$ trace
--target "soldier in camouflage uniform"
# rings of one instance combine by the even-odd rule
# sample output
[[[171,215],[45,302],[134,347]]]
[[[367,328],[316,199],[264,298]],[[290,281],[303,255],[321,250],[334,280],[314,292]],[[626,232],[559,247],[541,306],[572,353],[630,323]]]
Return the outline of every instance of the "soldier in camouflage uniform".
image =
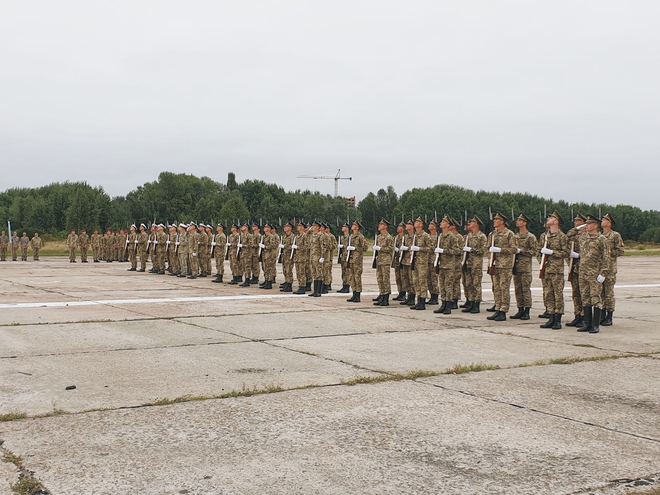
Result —
[[[210,224],[206,224],[206,232],[208,241],[207,242],[207,247],[206,268],[206,272],[210,277],[212,274],[212,261],[215,254],[214,252],[212,253],[213,244],[215,236],[213,232],[213,226]]]
[[[411,264],[412,280],[417,301],[415,305],[410,308],[416,310],[426,310],[426,297],[428,293],[428,258],[432,253],[434,248],[431,244],[430,236],[424,231],[424,222],[419,216],[414,223],[414,239],[410,248],[411,252]]]
[[[165,231],[165,225],[161,223],[158,225],[157,230],[156,240],[157,244],[156,254],[157,260],[157,274],[165,275],[165,262],[168,246],[167,242],[168,240],[168,235]]]
[[[84,263],[88,262],[87,258],[88,254],[89,242],[89,238],[86,229],[82,229],[80,234],[78,238],[78,242],[81,254],[81,262]]]
[[[390,273],[394,254],[394,239],[389,232],[390,223],[386,220],[382,218],[378,225],[379,233],[375,240],[374,248],[375,256],[377,281],[379,289],[379,296],[374,301],[374,306],[389,306],[389,298],[391,291]]]
[[[35,233],[32,239],[31,240],[31,245],[33,257],[34,262],[35,261],[39,261],[41,246],[42,248],[42,239],[40,238],[38,233]]]
[[[130,231],[127,238],[128,242],[128,258],[130,262],[131,266],[127,271],[137,271],[137,262],[138,240],[137,228],[134,224],[130,226]],[[98,247],[94,254],[95,258],[98,256]],[[94,237],[92,237],[92,245],[94,245]],[[96,231],[94,235],[98,234]]]
[[[225,225],[219,223],[216,227],[216,233],[213,240],[212,247],[216,264],[216,276],[213,282],[218,283],[222,283],[224,274],[224,264],[228,241],[225,232]]]
[[[500,213],[496,213],[493,218],[493,223],[494,229],[489,235],[488,242],[489,246],[489,252],[493,260],[492,266],[490,270],[495,304],[493,308],[494,314],[486,318],[493,321],[505,321],[510,304],[510,290],[514,257],[517,252],[515,237],[512,231],[507,228],[508,221],[507,217]]]
[[[98,263],[100,259],[101,255],[101,236],[97,230],[95,230],[91,237],[91,241],[93,258],[93,263]]]
[[[9,238],[4,230],[0,235],[0,261],[6,261],[6,257],[9,243]]]
[[[20,239],[18,236],[16,231],[14,231],[10,240],[12,257],[12,261],[17,261],[18,252],[20,243]],[[75,250],[74,253],[74,261],[72,262],[75,262]]]
[[[20,239],[21,257],[22,261],[27,261],[28,257],[28,249],[30,244],[30,240],[26,232],[22,232],[24,233]]]
[[[198,245],[198,260],[200,272],[200,277],[204,278],[208,276],[207,269],[208,271],[208,259],[210,254],[208,249],[209,245],[209,239],[206,230],[206,225],[202,223],[198,227],[199,244]]]
[[[232,274],[232,279],[228,284],[235,285],[242,282],[242,270],[239,255],[239,247],[242,243],[242,237],[240,231],[240,227],[234,223],[231,228],[230,234],[228,240],[229,247],[227,253],[230,264],[230,270]]]
[[[613,313],[615,309],[615,304],[614,285],[616,284],[617,272],[617,258],[624,255],[624,244],[621,235],[617,232],[612,230],[615,224],[612,214],[606,213],[601,220],[602,234],[608,247],[608,255],[609,265],[606,278],[603,283],[603,313],[601,323],[604,327],[613,325]]]
[[[128,241],[127,243],[128,237],[127,233],[123,228],[119,232],[119,245],[120,249],[119,256],[119,260],[122,262],[126,262],[128,259]]]
[[[570,252],[568,260],[569,266],[568,280],[571,285],[572,298],[574,309],[574,319],[566,324],[566,326],[574,327],[578,327],[582,325],[583,313],[583,307],[579,285],[579,262],[580,258],[579,237],[587,231],[585,231],[586,223],[585,225],[586,217],[579,213],[574,219],[574,227],[569,230],[566,234],[568,239]]]
[[[307,225],[302,221],[300,221],[297,226],[297,235],[292,242],[293,262],[295,266],[296,276],[298,283],[298,289],[294,294],[305,294],[308,280],[307,277],[307,270],[309,266],[309,245],[310,235],[307,231]]]
[[[339,238],[338,249],[338,262],[341,268],[342,288],[336,291],[339,293],[350,293],[350,284],[346,259],[347,252],[346,247],[348,244],[348,240],[350,233],[350,227],[346,222],[342,227],[342,232]]]
[[[332,233],[331,228],[329,224],[325,223],[323,227],[324,229],[324,233],[328,239],[330,250],[328,254],[328,262],[324,264],[324,276],[323,293],[327,293],[328,291],[332,289],[332,276],[333,258],[334,252],[338,250],[338,242],[336,237]]]
[[[452,302],[452,309],[459,309],[458,302],[461,297],[461,272],[460,263],[462,251],[458,255],[459,264],[454,268],[456,272],[453,277],[454,283],[454,288],[453,292],[454,298]],[[460,224],[458,221],[451,217],[450,218],[450,231],[456,235],[458,239],[460,247],[462,248],[464,240],[463,235],[459,232]],[[459,307],[465,307],[465,304]]]
[[[401,301],[399,305],[406,305],[412,307],[416,306],[415,295],[415,289],[413,284],[412,269],[412,265],[413,253],[411,249],[415,238],[415,230],[413,220],[408,220],[405,226],[406,232],[404,236],[404,243],[400,247],[400,261],[402,281],[402,285],[407,296],[405,300]]]
[[[538,249],[538,245],[536,237],[527,229],[530,222],[529,218],[522,212],[516,220],[518,231],[515,235],[517,249],[517,253],[515,256],[513,272],[513,280],[518,312],[510,317],[513,319],[530,320],[529,312],[532,305],[532,295],[531,291],[532,277],[532,258],[537,255]]]
[[[78,244],[78,237],[76,234],[75,230],[71,230],[70,234],[68,235],[66,243],[69,251],[69,257],[70,263],[76,263],[76,248]]]
[[[184,278],[188,276],[189,272],[189,246],[188,225],[184,223],[180,223],[178,227],[178,236],[177,240],[178,244],[178,248],[179,272],[177,276],[179,278]]]
[[[545,324],[540,325],[541,328],[561,329],[561,318],[564,312],[564,300],[563,295],[564,283],[564,266],[570,250],[567,236],[560,230],[561,218],[558,213],[554,212],[549,217],[546,223],[547,229],[540,237],[538,245],[543,246],[540,251],[541,256],[545,256],[545,267],[543,281],[543,294],[545,307],[551,316]]]
[[[188,279],[196,279],[200,274],[199,264],[200,234],[198,230],[198,226],[193,222],[191,222],[188,227],[188,236],[189,272]]]
[[[452,230],[453,221],[449,216],[445,215],[440,223],[441,232],[434,247],[433,263],[434,271],[438,270],[439,286],[442,302],[441,306],[434,311],[434,313],[449,315],[456,304],[455,288],[456,284],[456,279],[460,279],[461,269],[461,265],[462,243],[457,233]]]
[[[117,239],[115,233],[109,229],[108,234],[107,245],[107,249],[108,253],[106,259],[107,262],[112,262],[116,260],[116,245]]]
[[[254,235],[250,230],[248,225],[245,222],[241,227],[240,231],[241,235],[240,250],[240,259],[243,277],[243,283],[239,286],[244,287],[249,287],[253,279],[253,248],[255,240]],[[256,240],[258,244],[258,238]]]
[[[263,237],[260,226],[257,222],[253,222],[251,237],[248,237],[250,249],[252,254],[251,271],[251,278],[250,283],[255,284],[259,284],[261,264],[258,245],[263,241]]]
[[[362,232],[362,226],[360,222],[355,220],[351,227],[352,232],[351,239],[351,247],[347,246],[348,254],[347,264],[349,272],[349,282],[353,292],[352,297],[347,300],[347,302],[358,303],[360,299],[362,288],[363,256],[367,249],[366,240]],[[329,251],[331,256],[332,251]]]
[[[438,274],[434,265],[435,261],[435,256],[428,256],[428,285],[431,297],[426,303],[430,305],[438,305],[438,297],[440,292],[439,285]],[[439,237],[437,229],[438,227],[438,222],[436,218],[433,218],[429,224],[429,235],[431,240],[431,244],[434,249],[437,249]]]
[[[326,250],[324,246],[324,241],[325,237],[319,232],[321,225],[319,221],[314,221],[311,226],[310,230],[307,235],[309,239],[309,263],[311,266],[313,282],[313,291],[308,297],[320,297],[322,293],[322,279],[323,275],[322,271],[322,267],[325,260],[323,254]]]
[[[263,239],[259,246],[261,250],[261,257],[263,262],[264,276],[264,282],[259,288],[266,290],[271,290],[276,279],[276,272],[277,258],[279,249],[280,241],[279,235],[275,234],[273,227],[269,222],[264,225],[264,234]]]
[[[462,262],[462,276],[464,280],[465,293],[466,297],[466,305],[462,312],[476,314],[480,312],[480,305],[482,298],[483,258],[488,248],[488,241],[486,235],[482,232],[483,222],[478,216],[475,216],[468,221],[468,233],[466,237],[466,241],[463,246]]]
[[[138,250],[140,261],[140,267],[139,272],[145,272],[146,268],[148,253],[147,254],[148,240],[149,236],[146,229],[146,226],[143,222],[140,226],[140,232],[138,236]]]
[[[583,323],[577,328],[578,332],[598,333],[600,324],[602,308],[602,285],[608,276],[611,265],[606,238],[599,233],[599,219],[589,214],[586,219],[586,232],[579,236],[580,247],[579,286],[583,303]]]
[[[396,298],[392,299],[395,301],[406,301],[406,292],[403,287],[402,270],[400,259],[401,259],[401,246],[403,246],[405,242],[405,225],[402,221],[397,227],[397,233],[394,239],[394,252],[392,258],[392,267],[394,268],[395,278],[398,293]]]
[[[279,248],[281,251],[281,259],[284,282],[280,287],[280,292],[293,292],[292,286],[293,282],[293,267],[294,263],[292,257],[292,244],[294,239],[293,230],[293,223],[287,222],[283,228],[284,233],[281,239],[281,243]]]

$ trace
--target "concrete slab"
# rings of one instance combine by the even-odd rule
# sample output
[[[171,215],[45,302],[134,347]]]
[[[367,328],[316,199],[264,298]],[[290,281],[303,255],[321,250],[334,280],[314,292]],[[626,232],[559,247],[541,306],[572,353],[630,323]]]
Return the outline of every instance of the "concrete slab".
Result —
[[[62,417],[19,423],[0,424],[0,435],[11,449],[23,454],[28,465],[53,493],[139,494],[289,494],[294,493],[355,494],[377,493],[382,494],[509,494],[570,493],[607,484],[611,480],[633,477],[656,470],[660,447],[658,443],[527,410],[446,391],[420,383],[403,382],[351,387],[336,387],[254,397]]]

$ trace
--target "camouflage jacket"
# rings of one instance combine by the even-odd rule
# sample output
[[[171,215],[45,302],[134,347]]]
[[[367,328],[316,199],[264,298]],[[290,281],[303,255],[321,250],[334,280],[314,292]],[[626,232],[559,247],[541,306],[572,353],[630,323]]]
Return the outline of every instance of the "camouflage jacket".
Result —
[[[608,258],[609,255],[607,243],[604,237],[597,233],[592,234],[586,233],[579,236],[581,261],[579,267],[579,273],[580,277],[596,278],[599,275],[607,275],[610,265]]]
[[[602,234],[607,244],[608,250],[607,249],[608,255],[609,266],[608,270],[610,274],[617,274],[617,258],[624,255],[624,243],[619,233],[615,231],[610,231],[612,232]]]
[[[507,228],[505,228],[501,231],[493,230],[488,237],[488,247],[492,246],[501,248],[501,253],[495,253],[493,257],[493,267],[501,269],[513,269],[514,257],[517,251],[515,236],[513,232]]]
[[[377,253],[376,260],[377,258],[377,266],[391,266],[393,260],[394,250],[394,237],[388,233],[383,234],[378,234],[375,240],[375,244],[381,248]]]
[[[569,256],[569,250],[568,238],[562,231],[554,232],[548,232],[541,234],[538,245],[541,248],[545,246],[549,249],[553,250],[553,254],[546,257],[546,262],[545,273],[550,274],[564,274],[565,259]],[[543,259],[539,249],[539,263]]]
[[[488,250],[488,240],[486,236],[483,232],[480,231],[476,233],[467,233],[467,247],[473,249],[468,253],[466,253],[465,258],[466,259],[464,267],[471,269],[476,269],[483,270],[483,258]]]
[[[515,234],[515,239],[517,248],[520,249],[520,253],[516,254],[515,260],[514,271],[517,274],[528,273],[532,273],[532,258],[538,255],[538,245],[536,237],[530,231],[525,234],[517,233]]]
[[[461,239],[458,234],[451,232],[439,234],[439,246],[444,252],[438,256],[438,267],[441,269],[458,269],[460,265],[463,244],[462,246]]]

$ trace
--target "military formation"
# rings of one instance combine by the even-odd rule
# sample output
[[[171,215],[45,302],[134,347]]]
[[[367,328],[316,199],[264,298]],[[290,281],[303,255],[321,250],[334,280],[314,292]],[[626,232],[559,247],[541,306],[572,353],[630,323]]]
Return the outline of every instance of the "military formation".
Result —
[[[438,306],[433,313],[450,316],[453,310],[474,314],[481,313],[484,261],[492,283],[494,305],[486,310],[490,321],[506,321],[510,309],[512,282],[517,311],[510,319],[529,320],[532,306],[532,259],[537,258],[542,282],[544,312],[538,316],[546,320],[540,328],[560,330],[565,309],[563,293],[566,278],[571,286],[574,317],[567,325],[581,332],[598,333],[601,325],[612,326],[615,307],[614,286],[616,282],[617,260],[625,252],[621,236],[614,230],[615,220],[609,213],[600,218],[578,214],[574,219],[574,227],[564,234],[560,228],[562,218],[557,212],[549,215],[539,240],[529,230],[530,219],[522,212],[515,220],[515,234],[509,227],[510,219],[498,212],[492,218],[492,231],[486,236],[483,221],[476,216],[467,221],[465,234],[460,233],[461,225],[449,215],[427,223],[419,217],[398,225],[393,236],[388,220],[380,220],[373,246],[369,246],[360,221],[344,224],[336,237],[328,224],[320,221],[287,223],[282,226],[252,222],[231,225],[228,232],[225,226],[191,222],[175,224],[133,225],[127,230],[88,233],[71,231],[66,240],[70,263],[75,263],[79,254],[82,263],[87,263],[89,248],[94,262],[130,262],[130,271],[174,276],[187,279],[210,278],[212,282],[274,290],[279,264],[284,280],[278,287],[281,292],[320,297],[332,290],[334,261],[340,266],[341,286],[336,292],[350,294],[349,303],[361,303],[364,258],[370,249],[379,292],[372,304],[389,307],[392,290],[391,272],[398,294],[391,301],[414,310],[427,310],[427,305]],[[42,242],[37,233],[30,239],[25,233],[20,238],[15,231],[10,239],[3,231],[0,237],[0,260],[5,261],[9,252],[15,262],[19,255],[26,261],[29,246],[38,261]],[[462,292],[466,300],[459,307]]]

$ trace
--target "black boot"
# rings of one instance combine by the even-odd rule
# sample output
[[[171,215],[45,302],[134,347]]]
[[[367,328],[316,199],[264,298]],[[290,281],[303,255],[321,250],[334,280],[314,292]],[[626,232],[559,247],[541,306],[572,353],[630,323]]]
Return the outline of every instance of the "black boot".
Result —
[[[530,315],[529,313],[531,308],[527,307],[524,309],[523,315],[519,318],[522,320],[528,320],[530,319]]]
[[[337,293],[349,293],[350,291],[350,286],[347,284],[343,284],[341,289],[337,290]]]
[[[491,315],[487,317],[487,321],[488,320],[494,321],[499,314],[500,312],[496,310]]]
[[[220,283],[222,281],[220,275],[216,275],[215,279],[210,282],[216,283]]]
[[[583,309],[583,313],[582,324],[576,328],[578,332],[588,332],[592,330],[593,308],[592,306],[584,306]]]
[[[612,326],[613,322],[612,319],[613,315],[613,311],[607,310],[605,312],[605,318],[601,321],[601,325],[604,326]]]
[[[482,301],[476,300],[478,301],[473,301],[471,306],[470,313],[472,314],[476,314],[480,313],[480,302]]]
[[[460,311],[463,313],[470,313],[473,303],[473,301],[466,300],[465,304],[461,305],[461,307],[464,308]]]
[[[557,313],[554,316],[552,328],[553,330],[557,330],[562,329],[561,320],[562,314]]]
[[[556,314],[551,314],[550,317],[546,323],[540,325],[540,328],[546,329],[548,328],[552,328],[554,324],[556,318]]]
[[[446,315],[450,315],[453,308],[451,304],[445,304],[444,310],[443,310],[442,314]]]
[[[270,290],[273,288],[272,283],[272,281],[268,280],[267,282],[266,280],[263,286],[261,286],[261,289]]]
[[[323,283],[322,282],[321,290],[322,294],[327,294],[329,292],[329,288],[327,284]]]
[[[406,299],[406,292],[404,291],[401,292],[400,291],[396,298],[393,298],[393,301],[405,301]]]
[[[582,316],[577,315],[572,321],[566,323],[566,326],[571,327],[578,327],[582,326],[583,319]]]
[[[264,279],[264,282],[258,284],[260,288],[263,288],[268,282],[268,281]],[[255,283],[253,282],[251,281],[251,283]]]
[[[593,314],[592,327],[589,331],[590,335],[591,334],[599,333],[600,322],[601,320],[602,312],[601,308],[595,307],[593,309]]]
[[[232,285],[237,285],[237,277],[235,276],[233,276],[231,281],[227,284]]]
[[[410,309],[421,310],[425,310],[426,308],[426,299],[423,297],[419,297],[417,301],[417,304],[413,307]]]
[[[371,300],[377,303],[379,303],[383,297],[383,296],[384,295],[380,294],[375,298]],[[374,304],[377,305],[379,304]]]
[[[416,304],[416,295],[414,294],[409,294],[406,302],[409,307],[414,307]]]
[[[524,313],[524,308],[522,307],[518,307],[518,312],[511,316],[510,318],[513,319],[521,319]]]
[[[506,321],[507,319],[506,314],[504,311],[500,311],[496,313],[496,316],[493,321]]]
[[[239,283],[239,287],[250,287],[251,283],[249,278],[246,277],[244,282],[240,284]]]
[[[389,306],[389,298],[390,294],[389,293],[383,295],[382,298],[378,304],[378,306]]]
[[[444,311],[447,305],[447,302],[443,300],[440,306],[433,311],[433,313],[438,314],[443,314]]]
[[[307,297],[320,297],[321,295],[319,290],[317,294],[317,287],[318,285],[316,280],[314,280],[313,283],[313,289],[311,293],[307,295],[309,296]]]
[[[439,303],[438,298],[438,294],[435,294],[431,293],[431,297],[430,298],[427,302],[428,305],[436,305]]]
[[[360,301],[360,292],[358,292],[354,291],[352,296],[351,298],[346,301],[348,302],[359,303]]]
[[[465,303],[460,305],[459,307],[462,308],[467,308],[470,303],[470,301],[466,299]]]
[[[549,313],[548,313],[547,309],[541,314],[537,316],[540,318],[550,318],[553,316]]]
[[[459,308],[458,303],[458,299],[455,299],[450,301],[451,305],[451,309],[457,309]]]
[[[292,285],[292,283],[285,283],[283,289],[282,287],[281,292],[289,293],[293,292]]]
[[[306,290],[308,291],[312,290],[312,282],[307,282],[307,283],[305,287]]]
[[[487,312],[494,312],[496,311],[496,307],[494,304],[493,306],[486,309]]]
[[[259,277],[257,276],[253,276],[251,279],[250,283],[253,284],[257,284],[259,281]]]
[[[297,295],[302,295],[306,293],[306,291],[305,286],[299,286],[298,290],[293,293]]]

